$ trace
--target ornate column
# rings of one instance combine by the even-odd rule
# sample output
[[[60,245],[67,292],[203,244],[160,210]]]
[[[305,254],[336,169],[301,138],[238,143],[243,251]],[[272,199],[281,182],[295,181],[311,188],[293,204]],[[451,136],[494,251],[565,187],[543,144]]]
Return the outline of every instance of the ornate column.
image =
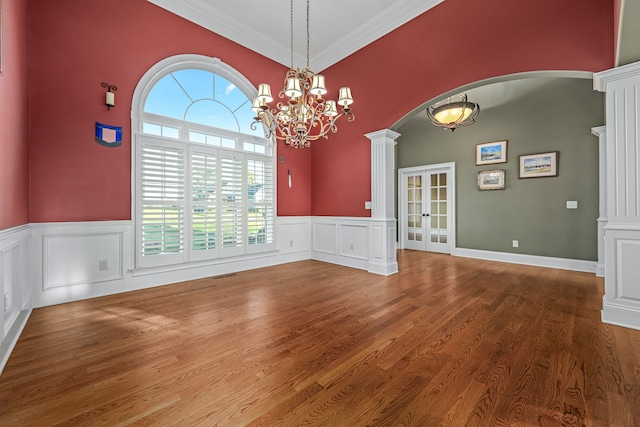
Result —
[[[640,61],[598,73],[594,75],[594,88],[606,94],[605,180],[606,184],[606,214],[607,222],[604,226],[605,286],[602,315],[602,322],[640,329],[640,227]]]
[[[599,277],[604,277],[605,273],[604,229],[607,222],[606,203],[606,126],[600,126],[591,129],[593,135],[598,136],[599,150],[599,216],[597,220],[598,228],[598,262],[596,270],[596,275]]]
[[[369,264],[368,271],[379,274],[390,275],[398,272],[398,268],[396,256],[396,219],[394,215],[395,189],[395,139],[401,135],[391,130],[386,129],[364,135],[371,140],[371,182],[372,212],[369,230]]]

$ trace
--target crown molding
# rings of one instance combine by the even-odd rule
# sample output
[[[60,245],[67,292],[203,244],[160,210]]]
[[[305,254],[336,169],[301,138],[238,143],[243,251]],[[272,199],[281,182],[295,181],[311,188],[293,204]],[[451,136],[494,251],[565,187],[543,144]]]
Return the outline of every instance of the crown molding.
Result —
[[[149,2],[213,32],[233,41],[258,53],[284,65],[290,63],[290,53],[288,45],[284,45],[251,27],[243,22],[216,9],[215,4],[200,0],[148,0]]]
[[[445,0],[409,0],[402,2],[389,2],[389,7],[381,11],[370,20],[355,28],[350,32],[342,36],[312,59],[310,63],[315,64],[319,71],[326,69],[364,47],[431,9]]]

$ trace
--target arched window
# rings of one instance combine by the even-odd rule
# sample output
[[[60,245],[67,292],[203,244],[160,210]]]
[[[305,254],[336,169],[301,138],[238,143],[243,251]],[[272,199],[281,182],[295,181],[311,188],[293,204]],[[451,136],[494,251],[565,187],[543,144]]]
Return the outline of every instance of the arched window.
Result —
[[[252,129],[253,115],[250,102],[256,94],[255,88],[239,73],[219,60],[197,55],[181,55],[163,60],[148,71],[139,83],[133,98],[133,161],[134,217],[136,238],[136,267],[147,267],[212,259],[266,251],[275,249],[274,236],[275,206],[275,150],[271,140],[265,138],[263,127]]]

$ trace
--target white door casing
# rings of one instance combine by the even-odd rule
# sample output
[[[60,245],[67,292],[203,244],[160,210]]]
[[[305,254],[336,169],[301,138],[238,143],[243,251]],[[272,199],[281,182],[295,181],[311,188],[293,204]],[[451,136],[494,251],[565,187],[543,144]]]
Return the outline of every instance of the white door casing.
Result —
[[[447,253],[451,254],[455,244],[455,162],[398,169],[398,212],[400,229],[399,240],[400,249],[411,249]]]

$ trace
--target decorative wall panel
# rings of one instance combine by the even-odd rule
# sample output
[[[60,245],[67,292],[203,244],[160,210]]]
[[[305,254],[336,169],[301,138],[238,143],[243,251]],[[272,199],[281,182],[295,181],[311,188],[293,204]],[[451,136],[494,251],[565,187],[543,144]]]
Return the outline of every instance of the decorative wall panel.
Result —
[[[47,290],[55,287],[104,282],[123,278],[122,251],[123,237],[122,233],[59,235],[53,234],[43,236],[43,289]]]

